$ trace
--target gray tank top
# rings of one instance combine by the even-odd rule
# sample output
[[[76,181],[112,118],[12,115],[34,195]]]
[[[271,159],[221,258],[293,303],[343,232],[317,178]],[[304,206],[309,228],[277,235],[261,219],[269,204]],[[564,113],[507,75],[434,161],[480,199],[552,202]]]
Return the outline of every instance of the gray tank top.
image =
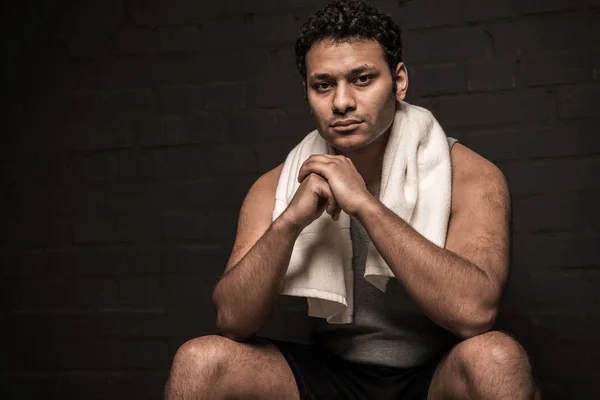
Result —
[[[328,324],[325,320],[319,319],[313,333],[315,342],[322,344],[342,358],[349,361],[368,364],[406,368],[425,363],[445,350],[457,340],[454,335],[432,322],[420,309],[396,279],[389,279],[385,293],[381,292],[371,284],[364,280],[365,261],[370,238],[364,228],[356,218],[352,217],[350,231],[353,245],[354,293],[354,313],[353,322],[349,324]],[[447,138],[450,148],[458,141],[453,138]]]
[[[307,317],[306,299],[300,297],[280,296],[277,306],[272,317],[258,334],[264,337],[307,344],[316,342],[326,347],[343,359],[359,363],[406,368],[424,363],[444,352],[458,340],[454,335],[432,322],[420,309],[396,279],[389,279],[385,293],[363,279],[367,249],[371,239],[359,221],[352,217],[350,230],[353,248],[354,292],[354,311],[353,322],[349,324],[329,324],[324,319]],[[450,149],[458,140],[448,136],[448,141]]]

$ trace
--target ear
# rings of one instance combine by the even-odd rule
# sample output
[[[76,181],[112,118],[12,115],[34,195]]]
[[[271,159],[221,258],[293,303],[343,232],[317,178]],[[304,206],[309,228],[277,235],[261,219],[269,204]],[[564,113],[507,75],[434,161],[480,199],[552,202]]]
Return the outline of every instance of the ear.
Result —
[[[403,62],[399,62],[397,66],[395,71],[396,89],[396,101],[402,101],[406,97],[408,86],[408,74],[406,66]]]

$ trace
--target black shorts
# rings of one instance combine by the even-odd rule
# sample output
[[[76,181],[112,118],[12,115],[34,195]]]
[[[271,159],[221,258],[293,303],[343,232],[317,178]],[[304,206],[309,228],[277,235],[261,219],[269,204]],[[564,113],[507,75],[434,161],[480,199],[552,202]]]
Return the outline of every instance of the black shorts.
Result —
[[[408,369],[360,364],[346,361],[338,357],[330,351],[319,345],[306,345],[267,339],[276,346],[286,359],[295,377],[301,400],[341,399],[346,400],[426,400],[430,381],[440,359],[438,358],[427,364]]]

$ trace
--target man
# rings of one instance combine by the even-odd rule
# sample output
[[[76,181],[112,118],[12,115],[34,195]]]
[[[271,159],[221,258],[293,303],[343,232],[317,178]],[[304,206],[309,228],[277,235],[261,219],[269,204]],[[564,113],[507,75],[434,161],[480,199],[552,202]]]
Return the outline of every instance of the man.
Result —
[[[308,157],[297,176],[301,183],[287,209],[272,222],[274,199],[282,164],[262,176],[251,187],[242,205],[234,248],[213,297],[222,336],[202,337],[185,342],[176,354],[165,392],[167,399],[523,399],[537,398],[529,362],[521,345],[504,333],[491,331],[508,274],[510,199],[504,175],[491,163],[459,143],[451,147],[452,175],[451,212],[444,249],[430,242],[379,201],[383,157],[397,105],[405,98],[408,85],[406,66],[401,60],[400,28],[387,17],[363,1],[335,1],[309,18],[301,31],[296,46],[298,67],[305,83],[306,96],[320,135],[336,150],[336,155],[320,154]],[[303,345],[254,337],[270,317],[280,294],[294,244],[301,231],[325,211],[336,220],[342,210],[354,220],[353,246],[359,255],[370,239],[395,275],[387,288],[414,305],[422,315],[396,319],[401,302],[386,302],[393,294],[380,295],[356,281],[357,292],[367,294],[357,301],[355,322],[331,327],[324,321],[315,331],[316,345]]]

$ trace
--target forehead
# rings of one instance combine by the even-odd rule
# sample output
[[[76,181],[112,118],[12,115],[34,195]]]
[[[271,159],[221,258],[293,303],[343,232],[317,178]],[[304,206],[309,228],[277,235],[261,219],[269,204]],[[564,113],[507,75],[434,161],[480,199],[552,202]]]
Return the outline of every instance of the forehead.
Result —
[[[387,68],[387,62],[381,44],[374,40],[366,39],[352,41],[336,42],[325,40],[318,42],[310,48],[306,55],[306,67],[307,75],[309,76],[315,73],[328,73],[330,74],[343,73],[363,65],[368,64],[380,68]]]

